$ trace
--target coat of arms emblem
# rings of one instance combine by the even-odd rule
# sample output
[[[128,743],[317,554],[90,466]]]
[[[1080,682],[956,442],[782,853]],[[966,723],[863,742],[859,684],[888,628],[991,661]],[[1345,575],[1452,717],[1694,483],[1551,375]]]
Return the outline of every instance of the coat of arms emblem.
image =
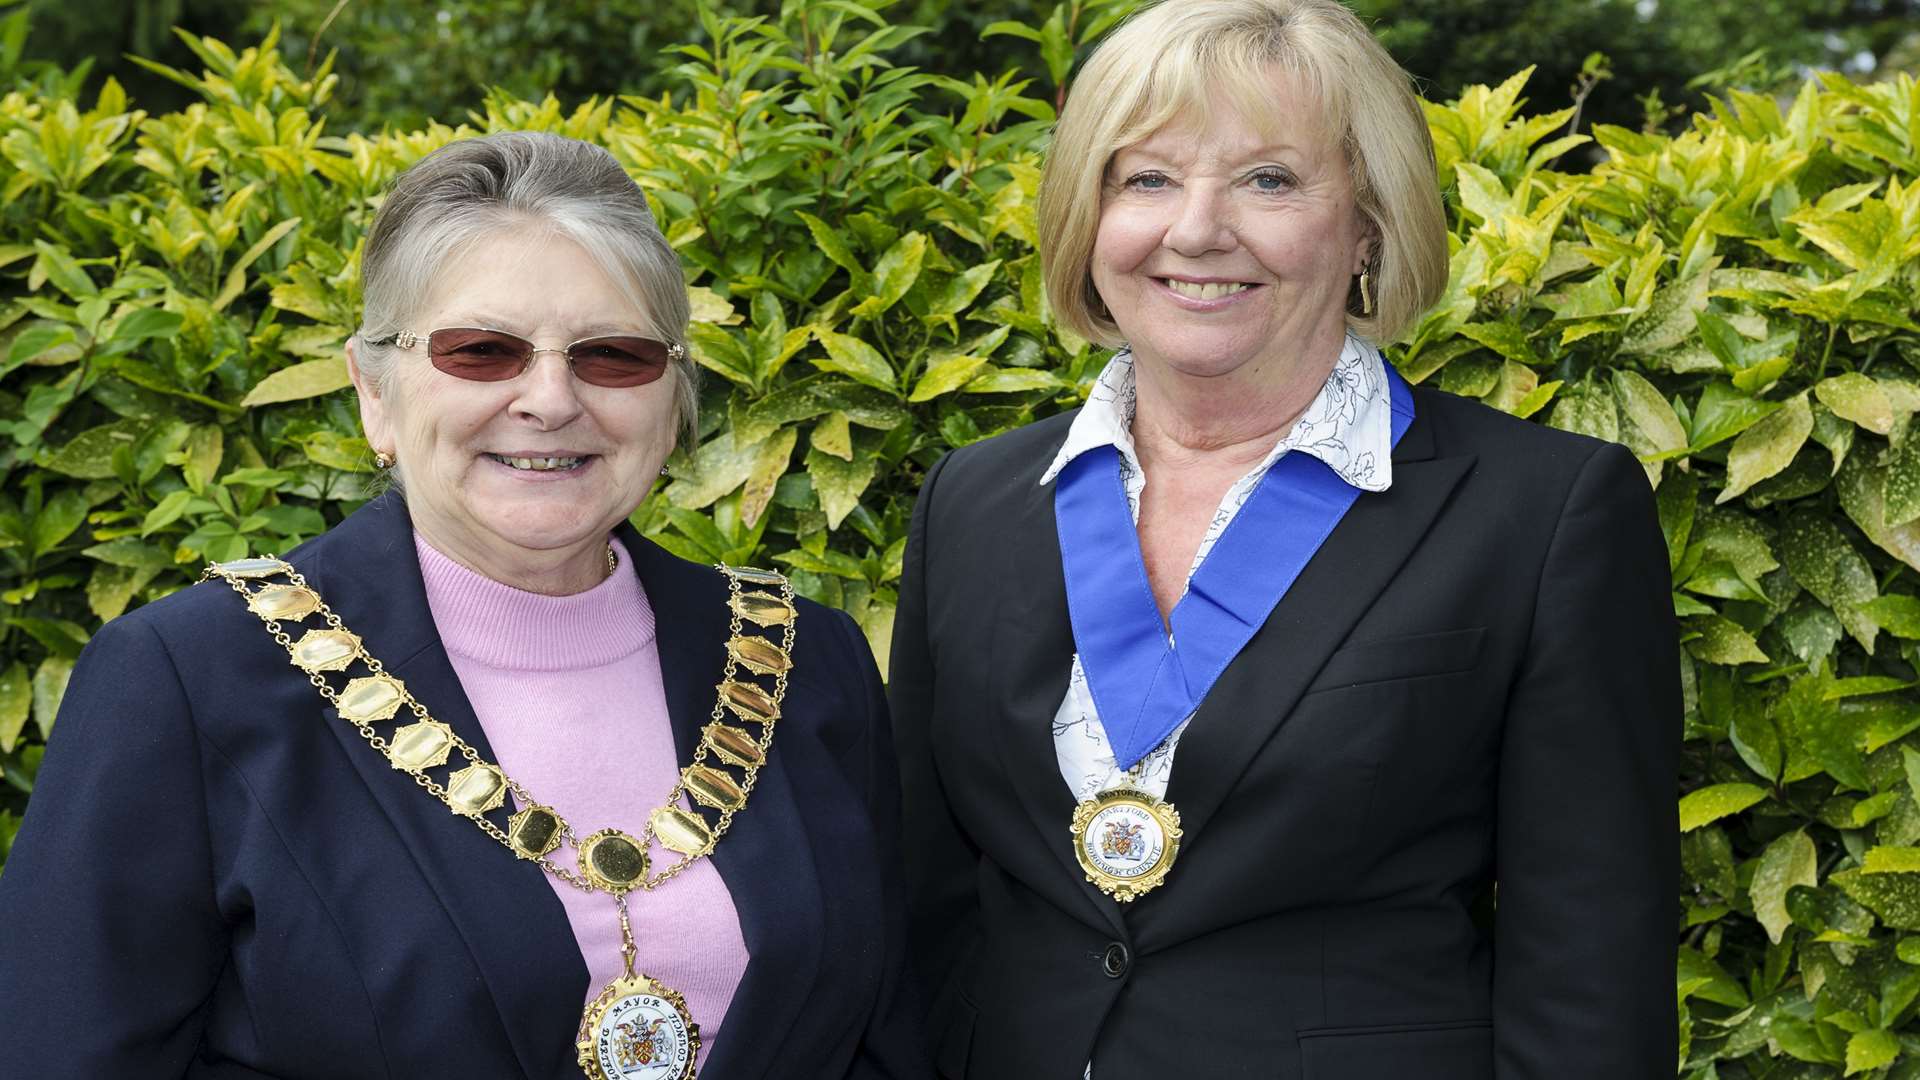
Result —
[[[623,1022],[616,1025],[617,1034],[614,1041],[616,1058],[621,1068],[642,1067],[652,1064],[665,1048],[662,1044],[668,1036],[665,1030],[666,1022],[665,1018],[656,1018],[649,1022],[627,1023]]]
[[[1142,836],[1143,826],[1139,823],[1116,819],[1105,821],[1101,842],[1103,854],[1109,858],[1136,859],[1142,855],[1145,844]]]

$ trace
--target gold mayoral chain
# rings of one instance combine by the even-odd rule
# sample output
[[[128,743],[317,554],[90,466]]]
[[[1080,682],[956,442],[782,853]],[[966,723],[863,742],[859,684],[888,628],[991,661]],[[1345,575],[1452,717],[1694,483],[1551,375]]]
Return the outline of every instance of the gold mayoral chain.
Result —
[[[1139,788],[1143,762],[1133,766],[1124,785],[1103,791],[1077,804],[1070,828],[1075,840],[1075,854],[1087,880],[1119,903],[1128,903],[1163,884],[1178,853],[1182,831],[1179,811],[1170,803]]]
[[[681,994],[635,970],[637,948],[628,913],[627,893],[663,886],[713,850],[751,794],[760,767],[765,763],[791,671],[796,617],[793,586],[780,574],[751,568],[719,567],[728,579],[731,618],[725,665],[713,710],[692,760],[638,838],[611,828],[580,838],[569,823],[429,713],[361,644],[292,565],[278,558],[262,557],[211,564],[201,579],[221,578],[237,591],[324,698],[395,768],[411,775],[419,786],[522,858],[582,891],[610,893],[620,914],[624,971],[587,1004],[577,1036],[578,1062],[590,1080],[693,1080],[700,1033]],[[663,869],[652,869],[647,851],[654,840],[681,857]],[[504,830],[484,815],[502,806],[509,791],[519,804]],[[563,842],[576,851],[577,873],[549,857]],[[317,614],[326,628],[309,627],[296,642],[282,623],[301,623]],[[718,814],[715,822],[681,805],[687,797]],[[762,631],[780,628],[780,643],[745,630],[749,622]],[[336,689],[329,676],[348,680]],[[771,679],[770,689],[754,679]]]

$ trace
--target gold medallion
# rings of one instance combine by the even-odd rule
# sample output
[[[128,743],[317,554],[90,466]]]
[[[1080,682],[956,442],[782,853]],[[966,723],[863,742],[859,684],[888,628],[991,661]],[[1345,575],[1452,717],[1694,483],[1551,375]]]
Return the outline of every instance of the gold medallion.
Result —
[[[627,974],[615,979],[586,1007],[577,1039],[578,1062],[590,1080],[691,1080],[701,1039],[683,996],[645,975]]]
[[[1163,884],[1177,854],[1182,832],[1178,810],[1171,804],[1135,788],[1118,788],[1102,792],[1078,805],[1070,828],[1075,840],[1075,854],[1087,880],[1120,903],[1127,903]]]

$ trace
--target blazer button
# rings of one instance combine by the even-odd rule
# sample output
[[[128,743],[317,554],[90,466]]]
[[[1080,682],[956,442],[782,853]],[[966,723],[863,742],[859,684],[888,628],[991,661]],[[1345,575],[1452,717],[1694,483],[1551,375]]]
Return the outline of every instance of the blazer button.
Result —
[[[1108,978],[1119,979],[1126,975],[1130,968],[1131,960],[1129,951],[1123,943],[1113,942],[1107,947],[1102,956],[1102,971]]]

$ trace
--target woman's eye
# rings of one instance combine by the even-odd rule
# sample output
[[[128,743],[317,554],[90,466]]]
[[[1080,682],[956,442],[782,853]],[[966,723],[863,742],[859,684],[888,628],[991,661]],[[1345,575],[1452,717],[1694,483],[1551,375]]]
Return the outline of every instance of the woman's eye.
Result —
[[[1126,185],[1131,188],[1146,190],[1160,190],[1169,185],[1169,180],[1163,174],[1149,172],[1134,175],[1127,180]]]
[[[1277,192],[1287,190],[1293,186],[1293,180],[1290,175],[1278,170],[1264,170],[1254,174],[1251,179],[1252,186],[1261,191]]]

